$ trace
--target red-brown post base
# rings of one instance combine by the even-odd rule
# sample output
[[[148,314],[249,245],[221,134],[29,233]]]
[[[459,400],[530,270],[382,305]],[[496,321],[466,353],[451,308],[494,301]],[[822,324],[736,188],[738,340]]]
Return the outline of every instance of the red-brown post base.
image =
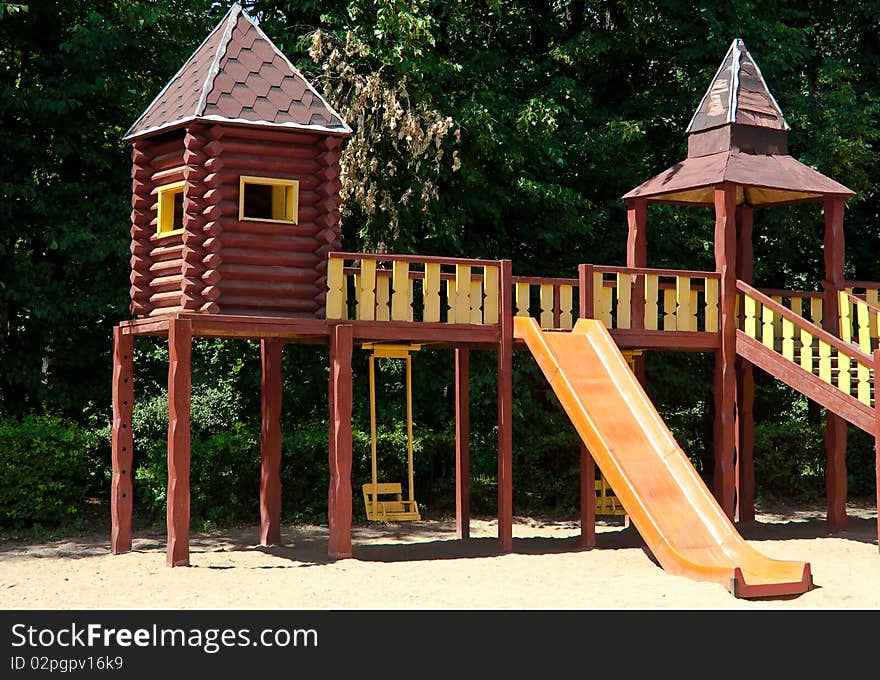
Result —
[[[190,321],[174,319],[169,325],[168,419],[167,456],[168,479],[166,520],[167,524],[167,542],[166,561],[169,566],[189,566],[190,494],[190,438],[192,326]]]
[[[470,431],[469,392],[470,354],[468,349],[456,348],[455,353],[455,362],[456,462],[456,535],[458,539],[466,539],[470,537],[470,458],[469,437]]]
[[[753,522],[755,518],[754,426],[753,406],[754,402],[754,369],[747,360],[737,357],[737,420],[736,429],[738,440],[737,447],[736,478],[738,483],[736,498],[736,519],[741,522]]]
[[[512,271],[511,260],[502,260],[500,268],[500,309],[501,329],[498,356],[497,386],[498,392],[498,535],[500,549],[505,552],[513,551],[512,529],[513,518],[512,505],[512,362],[513,340]]]
[[[133,335],[123,334],[122,329],[118,327],[113,330],[112,435],[111,529],[111,551],[114,555],[131,551],[132,535],[132,472],[133,450],[132,415],[133,399]]]
[[[347,324],[338,324],[330,329],[330,367],[329,390],[330,418],[329,447],[329,469],[330,477],[328,497],[328,519],[329,531],[328,554],[331,559],[351,558],[352,554],[351,534],[352,508],[351,470],[352,466],[352,428],[351,423],[353,392],[352,360],[353,344],[353,327]]]
[[[580,511],[581,533],[580,538],[581,546],[585,548],[592,548],[596,546],[595,515],[596,496],[595,491],[595,462],[586,446],[582,443],[579,450],[580,462]]]
[[[275,340],[261,339],[262,380],[261,387],[261,408],[262,414],[261,437],[260,519],[260,544],[265,545],[275,545],[280,542],[281,490],[280,472],[282,448],[282,435],[280,422],[282,406],[282,343]]]
[[[846,531],[848,522],[846,509],[847,487],[846,456],[847,440],[847,424],[844,419],[827,411],[825,437],[826,459],[826,468],[825,473],[827,509],[826,516],[826,530],[831,533]]]

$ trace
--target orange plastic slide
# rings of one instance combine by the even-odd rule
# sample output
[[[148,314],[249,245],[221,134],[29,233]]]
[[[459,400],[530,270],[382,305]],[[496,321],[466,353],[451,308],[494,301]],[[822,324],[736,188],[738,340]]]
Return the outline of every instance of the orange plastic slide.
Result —
[[[599,321],[579,319],[572,332],[543,332],[533,318],[515,317],[514,336],[525,341],[581,437],[653,555],[666,571],[696,580],[719,582],[738,597],[749,598],[799,594],[813,587],[809,563],[774,560],[760,553],[743,539],[720,507],[669,431],[629,367],[604,325]]]

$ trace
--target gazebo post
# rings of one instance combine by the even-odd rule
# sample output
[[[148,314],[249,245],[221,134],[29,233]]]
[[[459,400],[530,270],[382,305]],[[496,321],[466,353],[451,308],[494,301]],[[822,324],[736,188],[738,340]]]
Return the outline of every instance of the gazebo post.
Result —
[[[825,265],[823,327],[834,335],[839,335],[839,291],[845,287],[844,276],[844,235],[843,230],[844,208],[844,197],[826,196],[823,203],[824,213],[824,261]],[[826,528],[829,533],[844,531],[847,527],[846,502],[847,491],[846,454],[847,436],[846,423],[841,417],[829,412],[826,418],[825,445],[826,453]]]
[[[470,350],[466,348],[455,348],[455,429],[456,451],[455,465],[456,535],[458,539],[468,539],[470,535],[470,453],[469,440],[470,434],[469,387],[470,365]]]
[[[724,512],[733,520],[735,504],[735,442],[736,374],[735,370],[736,354],[736,234],[735,226],[736,185],[730,181],[714,187],[715,216],[716,214],[714,242],[716,270],[720,276],[719,297],[720,349],[716,351],[715,386],[714,394],[715,402],[714,452],[715,456],[714,483],[715,496]]]
[[[753,405],[754,401],[754,374],[752,364],[738,356],[736,361],[737,383],[737,443],[736,478],[737,482],[736,507],[736,519],[742,522],[750,522],[755,520],[755,510],[754,429]],[[749,284],[753,283],[754,262],[752,234],[753,228],[753,208],[747,205],[743,205],[736,208],[737,231],[738,235],[736,264],[737,278]]]
[[[260,489],[260,545],[278,545],[281,539],[280,521],[281,517],[281,476],[282,438],[281,423],[282,401],[282,354],[283,344],[277,339],[261,338],[261,362],[262,368],[261,391],[261,466]]]
[[[635,198],[627,201],[627,212],[628,234],[626,255],[627,267],[644,268],[647,264],[647,241],[646,237],[647,203],[646,198]],[[645,296],[645,277],[637,274],[633,279],[631,303],[631,328],[636,329],[644,329],[646,303]],[[641,384],[645,385],[646,378],[645,371],[645,357],[643,353],[633,359],[634,372]]]

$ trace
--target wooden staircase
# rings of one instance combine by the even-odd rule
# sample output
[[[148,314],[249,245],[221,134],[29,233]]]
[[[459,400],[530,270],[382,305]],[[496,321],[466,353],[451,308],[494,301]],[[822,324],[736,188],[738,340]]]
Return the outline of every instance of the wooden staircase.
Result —
[[[874,436],[878,430],[874,396],[875,365],[873,356],[862,352],[858,345],[841,340],[743,282],[739,281],[737,287],[740,293],[742,305],[741,327],[737,331],[737,354],[846,420]]]

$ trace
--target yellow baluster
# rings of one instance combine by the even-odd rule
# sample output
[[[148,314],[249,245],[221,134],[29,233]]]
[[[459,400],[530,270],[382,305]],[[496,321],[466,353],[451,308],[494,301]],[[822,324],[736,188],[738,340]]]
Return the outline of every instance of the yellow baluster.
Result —
[[[547,329],[553,328],[553,288],[552,284],[540,284],[539,288],[540,310],[540,324],[542,328]]]
[[[440,270],[440,265],[436,263],[426,263],[424,269],[423,292],[423,320],[426,322],[440,322],[440,285],[441,281]]]
[[[627,329],[631,328],[631,300],[632,278],[629,274],[618,273],[616,278],[617,288],[616,292],[617,302],[617,309],[616,328]]]
[[[744,295],[744,311],[745,315],[744,330],[747,335],[752,338],[757,339],[757,317],[758,303],[755,299],[748,295]]]
[[[518,282],[514,284],[515,286],[515,294],[516,316],[529,317],[530,290],[530,284]]]
[[[326,319],[342,319],[344,311],[345,282],[344,271],[344,261],[340,258],[329,258],[327,268],[327,284],[328,288],[326,306]]]
[[[774,316],[774,333],[776,337],[781,337],[782,331],[782,317],[778,314]],[[780,296],[771,296],[771,299],[781,306],[784,306],[783,302],[783,298]]]
[[[612,317],[611,313],[612,307],[612,299],[613,292],[604,285],[604,278],[602,272],[594,272],[594,317],[603,322],[608,329],[612,328]]]
[[[486,266],[484,269],[484,290],[485,294],[484,305],[484,323],[489,324],[495,324],[499,323],[499,268],[496,266]]]
[[[685,276],[676,276],[676,300],[678,306],[676,316],[676,320],[677,330],[684,331],[691,330],[691,295],[690,297],[691,285],[690,278]]]
[[[650,274],[645,276],[645,295],[646,299],[645,310],[645,328],[649,330],[658,330],[658,317],[659,311],[658,307],[659,295],[659,276]]]
[[[810,311],[812,323],[818,326],[822,326],[823,316],[823,301],[821,297],[810,297]]]
[[[858,362],[857,367],[857,397],[860,402],[868,406],[871,406],[871,401],[870,397],[871,391],[870,368],[861,362]]]
[[[840,336],[844,341],[848,343],[852,342],[852,329],[851,306],[849,296],[843,291],[838,292],[839,302],[839,326]]]
[[[412,309],[410,305],[411,285],[411,281],[409,275],[409,263],[404,261],[394,261],[392,265],[392,281],[391,316],[392,320],[401,321],[410,321]]]
[[[718,321],[718,315],[719,283],[717,279],[711,278],[706,278],[705,283],[706,296],[705,329],[708,332],[718,332],[719,328]]]
[[[800,334],[801,347],[800,362],[801,367],[808,372],[813,373],[813,351],[812,347],[813,343],[813,336],[808,331],[801,329]]]
[[[826,342],[819,338],[818,344],[819,356],[819,375],[820,379],[829,384],[832,384],[831,365],[831,346]]]
[[[390,320],[390,312],[389,308],[390,296],[390,277],[384,274],[377,275],[376,282],[376,320],[385,321]]]
[[[871,354],[872,350],[870,327],[870,309],[866,303],[859,303],[856,308],[858,328],[858,339],[860,350],[866,354]]]
[[[782,319],[782,353],[784,358],[790,361],[794,361],[794,323],[787,319]]]
[[[880,306],[880,290],[874,288],[866,289],[866,302],[874,308]],[[871,315],[870,332],[870,337],[877,337],[878,327],[876,319]]]
[[[358,310],[358,320],[375,320],[376,294],[376,261],[365,259],[361,261],[360,292]]]
[[[562,330],[571,330],[573,326],[573,286],[569,285],[560,285],[560,326]]]
[[[482,324],[483,320],[482,316],[483,312],[483,300],[482,283],[478,280],[472,280],[470,294],[470,323],[475,324]]]
[[[766,306],[762,306],[762,343],[767,347],[775,350],[775,339],[774,332],[775,326],[774,319],[775,315],[772,309]]]
[[[663,310],[664,314],[663,321],[663,330],[677,330],[676,301],[676,290],[672,288],[663,289]]]
[[[456,265],[456,270],[455,287],[457,298],[455,308],[455,323],[468,324],[471,319],[471,304],[470,300],[471,286],[471,267],[467,265]]]

